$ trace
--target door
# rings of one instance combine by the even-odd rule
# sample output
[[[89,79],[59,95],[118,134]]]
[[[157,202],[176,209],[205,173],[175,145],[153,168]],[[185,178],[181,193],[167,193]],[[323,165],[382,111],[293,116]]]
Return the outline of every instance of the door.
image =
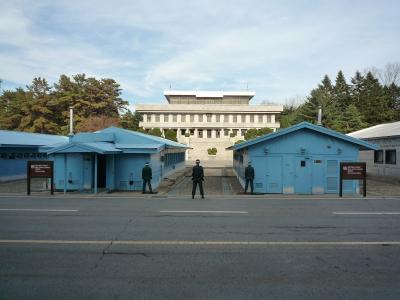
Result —
[[[311,194],[312,178],[312,165],[311,167],[312,160],[308,157],[296,157],[295,180],[295,193],[298,194]]]
[[[97,180],[97,187],[100,188],[105,188],[106,186],[106,155],[97,155],[98,159]]]
[[[277,157],[267,157],[267,180],[266,178],[267,183],[266,192],[269,193],[282,193],[282,157],[281,157],[275,156]]]

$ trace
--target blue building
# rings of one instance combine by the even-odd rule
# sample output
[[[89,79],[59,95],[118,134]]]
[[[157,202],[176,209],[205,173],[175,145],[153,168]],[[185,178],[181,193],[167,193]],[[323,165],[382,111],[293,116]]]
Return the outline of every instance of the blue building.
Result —
[[[358,162],[359,150],[378,150],[377,146],[323,127],[304,122],[291,127],[245,142],[227,148],[233,151],[233,165],[234,171],[242,186],[245,184],[244,170],[250,160],[255,170],[254,192],[261,193],[307,194],[339,193],[339,162]],[[343,191],[347,193],[355,193],[358,189],[358,181],[343,181]]]
[[[50,158],[54,160],[55,178],[55,186],[57,190],[77,190],[81,191],[88,190],[96,192],[99,188],[111,191],[117,190],[122,191],[136,191],[142,189],[141,171],[145,163],[149,162],[153,172],[152,185],[155,190],[164,178],[175,171],[184,168],[186,146],[166,139],[115,127],[111,127],[94,133],[81,133],[71,137],[69,142],[57,146],[47,151]]]
[[[26,177],[27,173],[27,160],[47,160],[47,154],[42,152],[43,147],[45,147],[59,143],[64,143],[68,141],[68,137],[43,134],[23,132],[0,130],[0,182],[27,178]]]

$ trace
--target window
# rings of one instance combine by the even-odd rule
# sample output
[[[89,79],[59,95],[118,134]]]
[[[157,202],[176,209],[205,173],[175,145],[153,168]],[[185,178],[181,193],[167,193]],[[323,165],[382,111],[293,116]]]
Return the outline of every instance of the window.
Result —
[[[374,163],[383,163],[383,150],[375,150],[374,153]]]
[[[220,130],[216,130],[216,138],[220,138]]]
[[[250,122],[253,123],[254,123],[254,115],[250,115]]]
[[[233,116],[233,122],[235,122],[236,124],[237,120],[237,116],[235,113]]]
[[[177,114],[173,114],[173,122],[177,122]]]
[[[267,117],[267,123],[271,123],[271,115],[268,114]]]
[[[245,136],[247,130],[246,129],[242,129],[241,132],[241,136]]]
[[[261,123],[262,123],[262,115],[256,115],[256,122]]]
[[[170,115],[166,114],[164,116],[164,122],[169,122],[169,116]]]
[[[212,118],[211,114],[207,114],[207,122],[210,123]]]
[[[198,120],[199,122],[203,122],[203,115],[199,114],[201,115],[198,115]]]
[[[214,115],[216,116],[216,122],[220,122],[220,115],[218,114]]]
[[[198,130],[198,137],[201,138],[203,137],[203,130]]]
[[[160,122],[160,115],[158,114],[156,114],[156,119],[155,120],[156,122]]]
[[[207,138],[211,138],[211,136],[212,134],[210,129],[208,129],[207,132]]]
[[[396,164],[396,150],[386,150],[385,153],[385,163],[388,164]]]
[[[194,136],[194,129],[190,129],[189,131],[191,136]]]
[[[181,122],[186,122],[186,115],[184,114],[182,115],[181,116]]]
[[[224,129],[224,134],[225,136],[229,136],[229,129]]]
[[[1,153],[0,156],[1,159],[7,159],[8,156],[7,153]]]

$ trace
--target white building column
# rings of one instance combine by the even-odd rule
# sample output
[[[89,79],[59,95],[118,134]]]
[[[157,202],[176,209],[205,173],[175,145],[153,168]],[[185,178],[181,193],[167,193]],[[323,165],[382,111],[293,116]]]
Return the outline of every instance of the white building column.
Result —
[[[211,129],[211,138],[216,138],[216,130],[215,129]]]
[[[164,123],[164,114],[160,114],[160,122],[161,124]]]
[[[275,121],[275,114],[271,114],[271,123],[273,123],[274,125]]]

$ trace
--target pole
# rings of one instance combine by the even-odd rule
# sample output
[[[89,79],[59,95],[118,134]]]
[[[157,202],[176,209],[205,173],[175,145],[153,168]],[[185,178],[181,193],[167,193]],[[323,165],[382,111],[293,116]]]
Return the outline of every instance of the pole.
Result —
[[[366,185],[366,163],[363,163],[363,197],[366,197],[367,188]]]
[[[64,194],[66,194],[67,188],[67,155],[68,154],[64,153]]]
[[[94,174],[95,172],[94,177],[94,193],[97,194],[97,177],[98,169],[97,156],[97,152],[95,155],[95,170]]]
[[[343,186],[342,181],[343,180],[342,177],[342,172],[343,166],[342,168],[342,163],[340,163],[340,183],[339,192],[339,196],[342,197],[342,190]]]
[[[54,163],[55,162],[51,161],[51,195],[54,195]]]
[[[31,193],[30,184],[31,186],[30,181],[31,183],[30,172],[30,163],[28,160],[27,165],[27,195],[30,195]]]
[[[70,130],[69,135],[72,136],[73,136],[73,108],[71,105],[70,110]]]

